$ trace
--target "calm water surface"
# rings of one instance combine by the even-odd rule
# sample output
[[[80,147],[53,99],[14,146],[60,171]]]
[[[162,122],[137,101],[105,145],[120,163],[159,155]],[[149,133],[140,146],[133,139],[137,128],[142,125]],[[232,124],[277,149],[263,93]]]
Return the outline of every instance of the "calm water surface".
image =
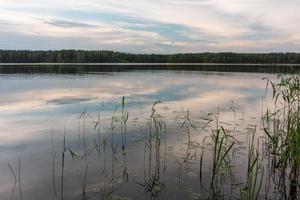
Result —
[[[263,78],[275,79],[277,74],[255,73],[188,71],[129,71],[127,72],[109,72],[85,74],[1,74],[0,82],[0,199],[9,199],[12,193],[12,199],[19,199],[22,192],[22,199],[62,199],[107,199],[199,199],[207,197],[209,193],[209,185],[211,166],[210,143],[203,145],[202,141],[211,131],[209,126],[205,127],[204,116],[219,113],[219,120],[226,129],[233,130],[239,140],[240,150],[235,161],[235,177],[226,177],[231,180],[221,188],[225,198],[229,199],[237,195],[246,175],[245,161],[242,150],[246,145],[247,138],[242,134],[249,132],[249,127],[261,128],[261,119],[264,108],[268,106],[268,99],[265,95],[266,82]],[[155,106],[155,114],[166,123],[166,131],[161,131],[162,139],[153,141],[151,151],[145,138],[150,132],[149,120],[153,103],[158,100],[162,102]],[[122,142],[122,133],[124,126],[120,120],[115,120],[112,127],[112,116],[120,117],[122,112],[122,96],[125,96],[125,112],[129,112],[125,135]],[[183,125],[183,110],[188,111],[197,129],[189,129],[192,142],[188,142],[187,131]],[[200,169],[199,165],[202,148],[205,147],[203,159],[202,181],[199,180]],[[16,186],[14,191],[14,176],[8,165],[8,162],[17,177]],[[73,160],[69,149],[78,156]],[[98,127],[98,114],[100,118],[100,138]],[[63,147],[64,131],[65,135],[66,151]],[[20,182],[18,175],[20,160]],[[64,168],[62,173],[62,162],[64,162]],[[237,188],[232,189],[233,182]],[[152,123],[152,131],[156,129]],[[265,196],[262,190],[261,197]]]

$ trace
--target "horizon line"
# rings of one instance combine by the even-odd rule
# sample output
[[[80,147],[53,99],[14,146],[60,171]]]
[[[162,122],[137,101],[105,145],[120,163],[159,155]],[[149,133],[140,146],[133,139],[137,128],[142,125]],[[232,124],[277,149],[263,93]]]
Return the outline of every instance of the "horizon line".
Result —
[[[186,66],[236,66],[299,66],[300,68],[300,63],[287,64],[285,63],[50,63],[42,62],[40,63],[0,63],[0,66],[32,66],[30,65],[37,66],[45,66],[49,65],[56,66],[103,66],[136,66],[140,65],[149,66]]]
[[[97,51],[102,52],[100,51],[106,52],[121,53],[125,54],[144,55],[167,55],[186,54],[202,54],[206,53],[215,54],[229,53],[234,54],[287,54],[289,53],[300,54],[300,52],[294,51],[279,51],[259,52],[244,52],[224,51],[209,51],[189,52],[163,53],[156,53],[152,52],[147,53],[129,52],[115,50],[99,49],[74,49],[70,48],[70,49],[47,49],[42,50],[30,49],[0,49],[0,51],[29,51],[33,52],[42,51],[46,52],[47,51],[87,51],[85,52],[93,51]]]

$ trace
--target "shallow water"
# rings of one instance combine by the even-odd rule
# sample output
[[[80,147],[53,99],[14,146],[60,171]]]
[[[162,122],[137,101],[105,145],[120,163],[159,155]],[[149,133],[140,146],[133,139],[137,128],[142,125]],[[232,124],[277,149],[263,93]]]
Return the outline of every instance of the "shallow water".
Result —
[[[235,178],[225,177],[225,183],[222,187],[222,194],[226,200],[238,196],[238,187],[242,188],[245,175],[246,158],[243,154],[248,138],[244,135],[255,127],[258,131],[261,126],[261,117],[270,100],[265,96],[266,81],[262,78],[276,79],[277,75],[272,73],[222,72],[194,71],[158,71],[136,70],[124,72],[109,72],[78,74],[1,74],[0,79],[0,199],[8,199],[13,190],[13,199],[19,199],[21,193],[24,199],[69,199],[82,199],[86,195],[86,199],[120,199],[124,198],[135,199],[194,199],[207,198],[209,194],[209,182],[211,178],[211,144],[202,142],[205,137],[211,133],[210,126],[203,128],[206,122],[202,119],[210,113],[218,114],[218,121],[227,129],[232,130],[239,142],[234,171]],[[159,141],[154,139],[151,150],[145,139],[150,130],[149,120],[152,106],[155,101],[162,101],[155,106],[155,112],[166,124],[166,129]],[[114,121],[115,129],[111,130],[111,116],[121,116],[121,99],[125,96],[125,111],[129,113],[125,134],[126,148],[122,147],[121,121]],[[189,111],[197,129],[190,129],[191,142],[189,144],[186,130],[183,126],[182,109]],[[64,131],[66,136],[66,143],[63,188],[62,187],[62,158]],[[8,166],[9,162],[18,180],[19,161],[20,160],[20,178],[21,192],[18,181],[14,191],[14,177]],[[199,181],[200,169],[199,165],[202,147],[205,147],[203,158],[202,179]],[[100,141],[97,127],[98,113],[100,117]],[[78,156],[73,161],[69,148]],[[101,151],[97,152],[99,142]],[[114,147],[117,151],[112,156]],[[264,190],[259,196],[264,197]],[[234,189],[231,185],[238,185]],[[152,180],[154,184],[148,184]]]

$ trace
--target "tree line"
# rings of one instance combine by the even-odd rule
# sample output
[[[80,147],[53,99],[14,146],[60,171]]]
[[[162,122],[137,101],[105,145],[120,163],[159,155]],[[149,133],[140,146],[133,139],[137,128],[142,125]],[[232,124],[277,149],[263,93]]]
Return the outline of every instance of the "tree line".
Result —
[[[55,50],[43,51],[21,50],[0,50],[0,63],[111,63],[115,62],[130,63],[244,63],[267,64],[300,64],[300,53],[227,53],[193,53],[171,54],[133,54],[110,51],[103,51],[105,50],[97,51],[73,50]]]

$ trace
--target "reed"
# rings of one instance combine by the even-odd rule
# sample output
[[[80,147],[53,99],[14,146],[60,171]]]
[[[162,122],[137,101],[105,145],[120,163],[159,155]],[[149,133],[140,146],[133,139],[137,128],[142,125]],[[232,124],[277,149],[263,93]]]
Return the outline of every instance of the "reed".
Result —
[[[66,132],[64,128],[63,144],[63,148],[61,154],[62,158],[61,156],[61,200],[65,199],[64,198],[64,174],[65,160],[66,144]]]
[[[193,187],[193,198],[202,199],[230,199],[234,198],[246,200],[259,199],[263,196],[260,188],[274,186],[274,195],[265,194],[266,198],[299,200],[300,150],[300,93],[298,76],[284,76],[278,81],[267,81],[267,88],[272,87],[273,104],[271,108],[267,108],[262,125],[263,138],[259,129],[249,128],[247,132],[237,125],[237,109],[233,102],[225,112],[233,111],[234,125],[219,121],[219,108],[217,114],[210,113],[205,117],[200,117],[204,123],[196,121],[190,110],[181,108],[180,117],[181,122],[175,125],[180,135],[184,145],[180,147],[180,152],[167,154],[167,145],[172,145],[167,139],[167,120],[159,113],[158,101],[153,104],[147,119],[146,132],[142,139],[144,143],[140,145],[144,150],[143,168],[140,177],[143,181],[133,181],[142,186],[145,194],[145,199],[151,199],[158,196],[164,192],[169,179],[165,180],[167,164],[167,158],[178,163],[178,187],[185,187],[186,174],[199,173],[201,188],[194,192]],[[66,132],[64,128],[61,156],[60,198],[56,190],[56,174],[55,167],[58,155],[55,151],[53,135],[53,130],[51,134],[52,177],[53,190],[55,198],[63,200],[64,198],[66,163],[67,155],[71,155],[73,160],[85,160],[85,170],[80,169],[81,187],[81,196],[82,200],[88,199],[87,181],[92,172],[88,168],[95,157],[103,163],[103,169],[100,174],[101,182],[104,178],[104,186],[99,190],[103,192],[103,199],[116,192],[122,185],[131,183],[132,179],[127,160],[131,154],[128,135],[131,131],[129,124],[129,113],[127,109],[126,98],[122,96],[121,103],[117,105],[113,112],[108,126],[98,112],[97,119],[89,128],[86,107],[80,115],[83,127],[79,127],[79,139],[82,133],[83,149],[79,148],[80,154],[84,150],[84,155],[79,157],[68,147],[66,139]],[[21,159],[19,159],[18,174],[14,172],[13,167],[8,163],[9,169],[14,179],[14,183],[9,195],[10,200],[14,198],[17,183],[21,200],[22,199],[21,178]],[[90,127],[95,132],[94,141],[94,147],[88,145],[87,131]],[[239,133],[248,137],[244,144],[238,141]],[[238,148],[243,149],[238,152],[242,157],[244,163],[239,162],[240,157],[236,154]],[[203,168],[206,161],[208,174],[203,174]],[[235,174],[235,170],[239,170],[246,176],[238,177],[240,171]],[[272,177],[265,176],[265,170],[269,170]],[[111,156],[111,163],[106,163],[107,156]],[[208,179],[208,184],[203,186],[202,181]],[[168,130],[168,139],[172,137]],[[265,166],[265,161],[271,164]],[[172,176],[177,172],[171,171]],[[196,171],[193,167],[196,162]],[[94,158],[92,152],[96,153]],[[201,136],[200,132],[206,135]],[[75,142],[77,147],[77,137]]]
[[[264,174],[263,166],[261,164],[262,160],[260,156],[258,151],[254,145],[255,135],[255,128],[254,131],[250,133],[250,137],[248,147],[247,176],[246,183],[245,187],[240,190],[240,198],[244,200],[255,200],[259,199],[259,195],[262,185]]]
[[[163,134],[167,133],[166,132],[166,124],[162,119],[160,115],[158,114],[155,106],[161,102],[155,102],[152,107],[151,110],[149,129],[149,136],[148,140],[149,148],[149,161],[148,165],[149,169],[148,180],[144,186],[146,192],[149,192],[151,197],[156,197],[165,187],[165,183],[162,181],[161,176],[161,161],[160,163],[161,155],[161,141],[163,137]],[[154,163],[153,167],[154,169],[152,171],[152,152],[154,149]],[[154,146],[151,145],[154,144]]]
[[[274,110],[268,108],[264,118],[265,124],[264,131],[267,137],[267,156],[271,159],[273,175],[278,192],[283,199],[295,199],[299,198],[298,192],[299,188],[298,181],[299,183],[300,160],[300,117],[300,79],[298,75],[288,75],[284,76],[281,76],[279,82],[276,82],[268,80],[267,85],[272,87],[272,96],[274,100]]]
[[[86,107],[84,107],[84,111],[80,114],[79,118],[82,118],[83,120],[83,128],[82,132],[83,136],[83,140],[84,154],[85,160],[87,160],[87,149],[86,134],[86,119],[88,115],[87,112]]]
[[[11,165],[8,163],[8,166],[12,175],[13,175],[14,180],[13,187],[11,191],[9,199],[11,200],[13,198],[13,194],[14,194],[17,183],[17,178]]]
[[[19,160],[18,165],[18,180],[19,188],[20,200],[24,199],[23,198],[21,184],[21,159],[19,156],[19,158],[18,162]]]
[[[212,171],[211,169],[212,176],[210,185],[211,191],[211,196],[213,199],[217,199],[221,197],[221,187],[220,182],[221,184],[223,175],[227,173],[231,168],[231,158],[230,153],[233,149],[233,147],[235,143],[234,138],[227,134],[224,128],[221,126],[221,127],[216,129],[212,131],[212,134],[211,139],[213,144],[212,167]]]
[[[54,150],[53,132],[53,130],[51,130],[51,146],[52,162],[52,182],[54,195],[57,200],[58,198],[57,192],[56,189],[56,185],[55,172],[55,168],[56,152]]]
[[[81,175],[81,182],[82,196],[82,200],[86,200],[87,198],[86,189],[87,179],[88,165],[86,165],[84,173],[84,174],[83,178]]]
[[[128,182],[129,177],[128,173],[127,164],[127,147],[126,143],[127,139],[126,134],[127,136],[127,124],[129,117],[129,111],[128,113],[125,109],[125,97],[122,97],[121,110],[121,115],[119,121],[120,121],[120,125],[122,141],[122,146],[123,164],[123,180],[126,182]]]

